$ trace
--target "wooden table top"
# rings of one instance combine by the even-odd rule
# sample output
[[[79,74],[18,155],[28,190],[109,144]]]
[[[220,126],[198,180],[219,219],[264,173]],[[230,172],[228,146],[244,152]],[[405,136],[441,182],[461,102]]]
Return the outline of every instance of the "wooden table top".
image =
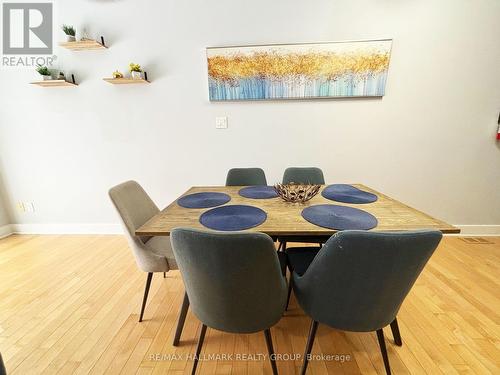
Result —
[[[301,215],[301,211],[306,207],[319,204],[330,204],[350,206],[364,210],[374,215],[378,220],[378,226],[372,231],[387,231],[426,229],[436,229],[444,233],[459,233],[460,229],[428,215],[363,185],[359,184],[352,185],[375,194],[379,197],[376,202],[365,204],[347,204],[326,199],[321,195],[322,187],[316,196],[304,204],[294,204],[285,202],[281,198],[263,199],[251,199],[240,196],[238,192],[242,187],[231,186],[203,187],[191,187],[184,195],[201,192],[222,192],[231,196],[231,201],[226,204],[244,204],[262,208],[267,214],[267,220],[259,226],[249,229],[249,231],[265,232],[269,235],[280,236],[330,236],[337,231],[320,227],[306,221]],[[136,235],[142,235],[166,236],[170,235],[171,230],[177,227],[188,227],[209,230],[199,222],[200,214],[212,208],[196,209],[183,208],[174,201],[136,231]]]

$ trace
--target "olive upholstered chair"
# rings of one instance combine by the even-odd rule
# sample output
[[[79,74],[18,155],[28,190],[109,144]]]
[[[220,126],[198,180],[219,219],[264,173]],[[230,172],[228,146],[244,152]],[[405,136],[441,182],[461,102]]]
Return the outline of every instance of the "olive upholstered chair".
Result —
[[[265,173],[261,168],[234,168],[229,170],[227,175],[226,182],[226,186],[246,186],[267,185]]]
[[[163,272],[165,278],[165,273],[172,269],[178,269],[172,249],[169,237],[142,237],[135,235],[135,231],[138,229],[150,219],[159,212],[158,208],[140,185],[134,181],[128,181],[114,187],[109,190],[109,195],[111,200],[118,212],[125,230],[125,234],[138,266],[142,271],[147,272],[147,277],[144,295],[139,320],[142,321],[150,287],[154,272]],[[187,296],[185,294],[180,315],[174,345],[177,345],[179,340],[189,304]]]
[[[387,374],[391,373],[383,332],[383,328],[390,324],[396,345],[401,346],[402,342],[396,317],[402,303],[442,238],[441,231],[424,231],[392,232],[340,231],[329,239],[316,256],[303,276],[293,273],[295,295],[301,307],[312,319],[310,331],[306,346],[303,365],[301,374],[305,374],[308,362],[307,360],[312,348],[317,328],[319,323],[341,330],[357,332],[367,332],[376,331]]]
[[[207,327],[230,333],[252,333],[263,331],[270,357],[273,374],[278,374],[274,359],[270,328],[279,321],[285,309],[287,288],[285,279],[281,272],[279,259],[272,240],[268,235],[261,233],[235,232],[231,233],[207,231],[193,229],[177,228],[172,231],[171,237],[174,253],[180,269],[193,313],[203,323],[200,334],[193,366],[192,375],[196,370],[198,357],[201,351]]]

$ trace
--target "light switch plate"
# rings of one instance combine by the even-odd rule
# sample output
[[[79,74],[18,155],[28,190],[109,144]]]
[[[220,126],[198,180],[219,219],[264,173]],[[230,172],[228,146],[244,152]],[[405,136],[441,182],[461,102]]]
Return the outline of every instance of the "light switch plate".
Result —
[[[228,127],[228,118],[226,117],[216,117],[216,126],[215,124],[216,129],[227,129]]]

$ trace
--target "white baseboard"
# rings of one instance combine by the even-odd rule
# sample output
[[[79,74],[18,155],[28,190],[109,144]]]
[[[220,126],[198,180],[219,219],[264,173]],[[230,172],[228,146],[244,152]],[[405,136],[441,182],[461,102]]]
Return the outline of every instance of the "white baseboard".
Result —
[[[123,228],[118,224],[101,223],[95,224],[82,223],[64,224],[52,223],[54,224],[13,224],[0,227],[0,239],[14,233],[21,234],[123,234]],[[500,236],[500,225],[454,225],[461,229],[461,233],[457,236]]]
[[[12,224],[11,227],[13,233],[22,234],[123,234],[123,228],[118,224],[108,224],[104,223],[94,224],[81,223],[67,224],[62,224],[55,223],[51,224]]]
[[[13,234],[13,229],[11,225],[9,223],[8,225],[0,226],[0,239],[8,236],[12,234]]]
[[[459,236],[500,236],[500,225],[458,225],[454,225],[462,230]]]

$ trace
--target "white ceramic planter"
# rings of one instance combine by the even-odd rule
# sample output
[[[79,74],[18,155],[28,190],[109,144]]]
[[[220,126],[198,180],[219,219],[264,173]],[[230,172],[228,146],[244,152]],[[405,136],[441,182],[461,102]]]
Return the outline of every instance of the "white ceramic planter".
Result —
[[[142,79],[142,72],[132,71],[131,73],[132,79]]]
[[[43,75],[42,78],[44,81],[51,80],[52,80],[52,76],[47,76]]]
[[[67,35],[67,42],[75,42],[76,40],[75,36],[73,36]]]

